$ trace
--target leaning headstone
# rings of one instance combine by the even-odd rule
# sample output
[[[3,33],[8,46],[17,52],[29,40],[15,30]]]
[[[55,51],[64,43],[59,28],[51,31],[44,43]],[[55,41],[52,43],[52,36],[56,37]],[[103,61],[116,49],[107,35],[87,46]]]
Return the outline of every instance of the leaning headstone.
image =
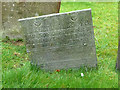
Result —
[[[2,37],[5,38],[6,36],[10,38],[11,39],[23,38],[22,37],[22,35],[20,29],[21,28],[20,25],[17,20],[21,18],[25,18],[35,16],[45,15],[47,14],[58,13],[60,8],[60,3],[58,2],[2,2],[2,22],[3,30],[1,33],[0,31],[0,35],[3,32],[3,33]]]
[[[81,66],[96,67],[97,63],[96,51],[95,44],[93,26],[91,13],[91,9],[84,9],[86,10],[81,10],[64,13],[53,14],[40,16],[38,17],[34,17],[22,19],[18,19],[21,23],[24,34],[26,41],[26,43],[27,51],[31,53],[30,58],[32,64],[40,66],[41,69],[48,70],[62,69],[75,68],[80,68]]]

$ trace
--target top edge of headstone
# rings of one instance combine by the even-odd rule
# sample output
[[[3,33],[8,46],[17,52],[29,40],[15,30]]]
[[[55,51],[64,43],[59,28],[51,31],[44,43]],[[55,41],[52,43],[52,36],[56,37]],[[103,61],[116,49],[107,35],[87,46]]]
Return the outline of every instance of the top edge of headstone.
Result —
[[[87,9],[72,11],[63,13],[56,13],[45,15],[39,16],[31,17],[20,19],[18,19],[19,22],[28,20],[40,18],[47,17],[55,16],[60,15],[68,14],[78,12],[87,11],[91,11],[91,8]]]

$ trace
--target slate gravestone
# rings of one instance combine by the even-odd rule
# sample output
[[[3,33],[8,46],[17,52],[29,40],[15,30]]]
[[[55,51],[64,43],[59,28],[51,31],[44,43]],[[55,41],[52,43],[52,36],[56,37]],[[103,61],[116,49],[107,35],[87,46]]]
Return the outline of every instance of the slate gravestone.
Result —
[[[38,17],[34,17],[22,19],[18,19],[21,23],[23,32],[25,37],[27,50],[31,53],[30,58],[31,62],[33,65],[37,65],[41,67],[41,69],[49,70],[62,69],[74,68],[78,68],[84,65],[90,67],[96,67],[97,63],[96,51],[95,46],[94,34],[93,27],[91,12],[91,9],[83,9],[85,10],[80,10],[64,13],[53,14],[40,16]]]
[[[117,68],[120,72],[120,19],[118,19],[118,52],[116,64],[116,70]],[[117,4],[119,4],[118,7],[118,11],[119,15],[118,13],[118,18],[120,18],[120,2]]]
[[[117,69],[120,70],[120,35],[119,37],[119,41],[118,44],[119,42],[118,47],[118,53],[116,66]]]
[[[0,0],[0,32],[2,32],[2,2]],[[2,33],[0,33],[0,38],[2,38]]]
[[[30,17],[43,15],[55,13],[58,13],[60,9],[60,2],[16,2],[12,1],[14,2],[2,2],[2,21],[3,31],[2,31],[3,33],[2,38],[5,38],[7,35],[10,39],[14,39],[23,38],[21,33],[20,28],[21,28],[20,25],[17,20],[21,18],[25,18]],[[25,0],[27,1],[29,0]],[[1,35],[1,31],[0,33]]]

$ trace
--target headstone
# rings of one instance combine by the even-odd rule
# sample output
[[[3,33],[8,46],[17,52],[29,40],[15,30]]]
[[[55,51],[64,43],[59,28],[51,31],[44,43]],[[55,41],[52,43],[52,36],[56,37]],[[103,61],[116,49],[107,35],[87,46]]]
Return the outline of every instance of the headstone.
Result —
[[[26,43],[27,51],[31,53],[30,58],[32,64],[40,66],[41,69],[48,70],[62,69],[75,68],[80,68],[81,66],[96,67],[97,63],[96,51],[95,46],[94,34],[93,27],[91,12],[91,9],[87,9],[83,10],[80,10],[64,13],[53,14],[40,16],[38,17],[34,17],[22,19],[18,19],[21,23],[24,34],[26,41]]]
[[[117,4],[119,4],[118,7],[118,51],[116,64],[116,69],[120,70],[120,18],[119,20],[120,16],[120,2]]]
[[[2,4],[0,0],[0,32],[2,32]],[[0,33],[0,40],[2,37],[2,33]]]
[[[2,6],[1,0],[0,1],[0,33],[2,30],[2,14],[1,16],[2,9],[1,4]],[[2,73],[2,57],[0,57],[0,73]],[[0,35],[0,54],[2,54],[2,50],[1,37],[1,33]],[[2,74],[0,74],[0,89],[2,89]]]
[[[118,49],[118,53],[116,66],[117,69],[120,70],[120,37],[119,35],[119,40]]]
[[[11,39],[23,38],[22,37],[22,35],[20,29],[21,28],[20,25],[17,20],[21,18],[25,18],[30,17],[44,15],[54,13],[58,13],[60,8],[60,3],[58,2],[2,2],[2,19],[3,33],[2,37],[5,38],[7,36]]]

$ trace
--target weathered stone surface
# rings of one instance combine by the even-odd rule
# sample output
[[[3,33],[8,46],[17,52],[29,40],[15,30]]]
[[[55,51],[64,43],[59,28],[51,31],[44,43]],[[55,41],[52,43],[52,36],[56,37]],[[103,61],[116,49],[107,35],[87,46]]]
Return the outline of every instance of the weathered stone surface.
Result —
[[[3,35],[2,35],[4,39],[6,36],[10,36],[8,37],[12,39],[17,38],[22,38],[22,35],[20,29],[20,25],[17,20],[21,18],[32,17],[37,16],[54,13],[58,13],[60,8],[60,6],[59,2],[2,2],[2,21],[3,31]]]
[[[18,20],[20,21],[22,25],[22,29],[24,33],[26,41],[26,45],[29,52],[31,53],[30,58],[32,64],[37,65],[41,67],[41,69],[50,70],[60,69],[77,68],[81,67],[83,65],[90,67],[94,67],[97,65],[97,61],[94,36],[93,26],[92,22],[91,9],[84,9],[86,10],[81,10],[64,13],[53,14],[40,16],[38,17],[34,17],[22,19]]]

